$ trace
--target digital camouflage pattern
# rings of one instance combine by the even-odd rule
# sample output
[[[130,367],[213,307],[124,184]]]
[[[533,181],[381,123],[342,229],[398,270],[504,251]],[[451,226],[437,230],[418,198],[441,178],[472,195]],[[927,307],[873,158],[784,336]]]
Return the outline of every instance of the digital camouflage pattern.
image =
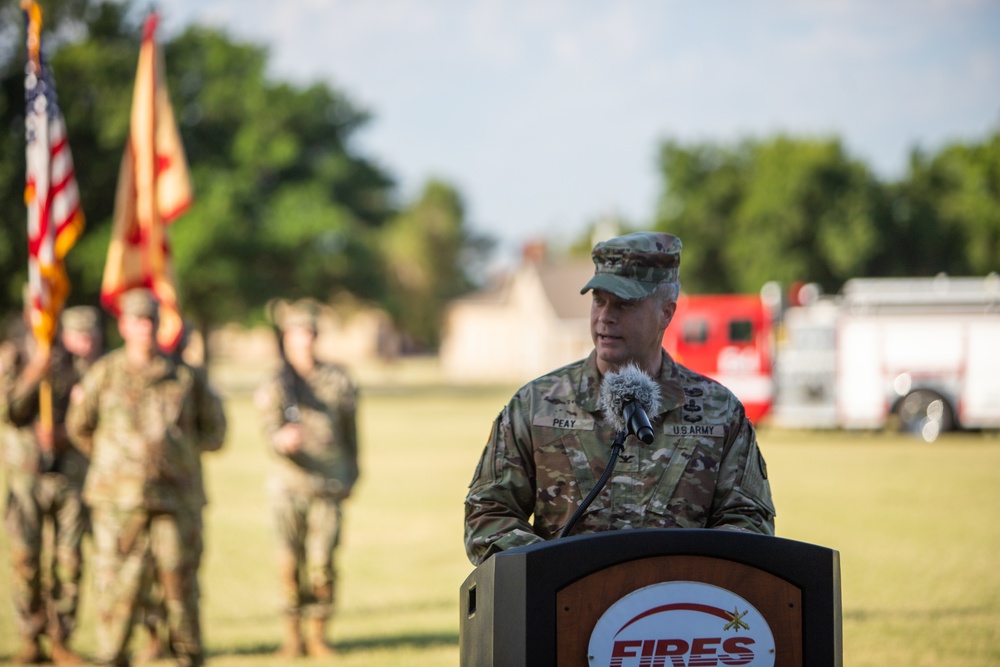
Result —
[[[597,243],[591,253],[595,268],[595,274],[581,290],[581,295],[592,289],[607,291],[629,301],[648,297],[660,285],[665,283],[679,285],[679,272],[682,244],[679,238],[671,234],[655,232],[637,232]]]
[[[302,450],[293,457],[275,455],[268,483],[268,490],[273,497],[290,493],[328,496],[336,499],[348,495],[359,475],[356,418],[357,391],[348,374],[343,368],[333,364],[317,362],[314,371],[305,379],[295,374],[293,390],[303,437]],[[265,435],[269,442],[275,432],[287,422],[284,410],[286,399],[281,380],[276,376],[259,388],[255,397]]]
[[[98,360],[74,390],[66,423],[71,436],[80,448],[90,454],[90,469],[84,488],[84,498],[92,508],[99,618],[98,657],[103,664],[127,664],[126,648],[135,620],[135,612],[148,596],[151,572],[156,572],[164,596],[171,647],[181,665],[197,665],[203,663],[199,618],[200,593],[197,575],[202,553],[202,510],[206,502],[201,463],[201,452],[218,450],[224,442],[227,424],[221,401],[198,371],[164,356],[156,356],[138,372],[129,368],[123,348]]]
[[[63,329],[68,330],[90,333],[98,331],[100,324],[100,315],[97,308],[90,306],[75,306],[64,309],[60,317],[60,322]]]
[[[132,372],[127,368],[124,349],[110,353],[94,364],[75,389],[67,420],[69,432],[79,448],[90,455],[90,468],[84,488],[84,498],[92,507],[104,503],[123,507],[169,512],[187,508],[199,509],[206,504],[200,453],[219,449],[225,439],[226,423],[222,402],[197,370],[158,354],[142,371]]]
[[[25,383],[21,377],[34,341],[26,333],[0,345],[0,444],[8,491],[5,520],[13,568],[11,586],[17,629],[27,641],[35,641],[40,634],[47,632],[52,638],[66,644],[73,632],[78,605],[82,565],[81,542],[87,528],[87,514],[81,498],[81,490],[87,470],[87,459],[71,445],[62,426],[69,400],[70,390],[79,377],[71,356],[58,346],[54,347],[48,379],[52,388],[54,440],[51,462],[43,459],[35,432],[39,416],[39,385]],[[52,554],[43,559],[45,524],[52,525]],[[47,576],[42,575],[45,562],[49,569]],[[43,580],[48,582],[48,590],[43,589]]]
[[[283,614],[325,619],[331,615],[336,595],[337,574],[334,554],[339,543],[342,520],[341,501],[328,496],[320,495],[288,494],[284,496],[272,496],[271,502],[279,548],[281,610]]]
[[[664,352],[660,372],[654,379],[660,385],[662,404],[658,415],[649,415],[657,438],[648,446],[631,435],[611,479],[576,525],[574,534],[634,528],[722,528],[774,535],[774,510],[764,461],[757,446],[755,432],[736,396],[720,384],[677,364]],[[594,353],[588,358],[563,367],[522,387],[498,416],[470,486],[465,506],[465,541],[469,559],[477,566],[495,552],[555,538],[603,473],[616,432],[598,406],[601,381]]]
[[[39,415],[39,384],[28,386],[19,378],[27,363],[34,342],[27,337],[3,342],[0,347],[0,407],[3,413],[3,422],[16,428],[5,432],[3,439],[3,462],[9,478],[23,476],[33,479],[43,468],[42,455],[34,431]],[[73,357],[57,344],[52,349],[51,369],[48,375],[51,387],[56,456],[53,465],[72,485],[81,486],[87,474],[87,459],[73,446],[63,430],[71,390],[85,368],[77,365]]]
[[[281,378],[276,376],[260,387],[255,397],[266,439],[272,443],[274,434],[289,421],[284,408],[291,402],[295,403],[302,435],[302,448],[293,455],[274,454],[268,485],[278,544],[283,611],[287,614],[326,619],[330,615],[336,594],[335,550],[339,542],[342,513],[340,502],[349,495],[359,475],[356,415],[357,391],[346,370],[336,365],[317,361],[314,370],[304,378],[294,373],[291,388],[295,401],[287,397]]]
[[[204,662],[199,611],[200,591],[197,575],[203,551],[203,531],[201,510],[186,509],[169,513],[104,504],[92,508],[97,615],[97,654],[101,665],[129,665],[126,651],[134,628],[136,616],[148,601],[148,592],[155,584],[161,589],[169,630],[170,648],[182,667],[194,667]]]

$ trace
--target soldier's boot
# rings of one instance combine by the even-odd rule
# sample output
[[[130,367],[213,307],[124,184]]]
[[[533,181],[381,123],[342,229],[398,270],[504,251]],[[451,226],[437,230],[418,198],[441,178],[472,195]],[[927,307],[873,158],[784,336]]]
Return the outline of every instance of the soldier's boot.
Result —
[[[155,620],[148,623],[144,622],[143,625],[148,636],[148,640],[144,648],[139,651],[135,656],[136,662],[145,663],[162,659],[167,657],[161,637]]]
[[[296,614],[286,614],[283,619],[283,637],[282,644],[277,653],[279,657],[290,659],[302,657],[305,655],[305,648],[300,626],[300,617]]]
[[[325,641],[325,634],[327,619],[320,617],[312,617],[308,619],[308,634],[306,647],[307,654],[311,657],[316,658],[330,658],[336,655],[335,650]]]
[[[38,637],[26,640],[24,646],[12,659],[13,664],[37,664],[42,662],[44,657],[39,642]]]
[[[79,655],[67,647],[63,640],[60,638],[52,641],[50,649],[51,659],[54,664],[59,665],[81,665],[85,663],[84,659]]]

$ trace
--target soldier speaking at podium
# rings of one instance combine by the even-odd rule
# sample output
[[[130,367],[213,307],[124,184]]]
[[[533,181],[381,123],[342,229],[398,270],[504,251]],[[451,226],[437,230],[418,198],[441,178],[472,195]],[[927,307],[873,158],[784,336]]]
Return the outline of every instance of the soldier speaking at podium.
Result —
[[[596,244],[592,252],[596,273],[580,292],[592,292],[590,326],[594,349],[589,356],[536,379],[519,389],[496,419],[465,502],[465,543],[469,558],[476,566],[498,551],[556,538],[573,518],[574,534],[634,528],[719,528],[774,535],[774,511],[765,463],[757,446],[755,430],[738,399],[726,387],[675,362],[662,347],[662,338],[678,305],[681,240],[671,234],[646,232],[626,235]],[[628,436],[611,478],[580,517],[573,516],[608,466],[612,443],[621,429],[606,398],[606,379],[627,370],[645,379],[658,398],[647,416],[652,432]]]

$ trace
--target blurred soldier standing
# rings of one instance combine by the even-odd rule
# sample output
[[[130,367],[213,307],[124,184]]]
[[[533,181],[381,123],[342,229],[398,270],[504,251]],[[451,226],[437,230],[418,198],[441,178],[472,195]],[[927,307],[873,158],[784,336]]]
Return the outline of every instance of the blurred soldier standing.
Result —
[[[344,368],[318,361],[313,354],[317,330],[317,314],[314,303],[298,302],[288,307],[278,322],[284,368],[257,391],[256,399],[266,435],[275,455],[268,485],[278,540],[278,563],[284,610],[284,640],[279,653],[286,658],[302,656],[325,657],[334,653],[325,640],[325,628],[335,600],[336,580],[334,553],[339,541],[342,516],[341,502],[349,497],[359,474],[356,422],[357,391]],[[304,618],[307,628],[305,643],[299,622]]]
[[[203,664],[199,611],[200,590],[197,577],[202,551],[202,510],[206,503],[201,470],[201,453],[221,448],[227,427],[221,401],[196,371],[161,354],[156,346],[157,304],[150,291],[138,288],[123,295],[118,326],[125,345],[97,362],[73,390],[67,423],[71,438],[90,458],[90,468],[83,494],[92,511],[98,615],[98,661],[106,665],[129,665],[127,648],[138,609],[150,584],[151,571],[163,589],[168,619],[170,647],[183,667]]]
[[[99,318],[96,309],[80,306],[63,311],[61,343],[48,350],[39,348],[26,327],[0,346],[2,420],[11,428],[3,428],[4,459],[8,485],[6,523],[14,568],[12,585],[17,624],[25,643],[14,662],[33,663],[44,660],[40,636],[47,633],[50,640],[50,658],[57,664],[80,664],[82,659],[67,648],[74,629],[82,570],[82,538],[88,522],[81,495],[88,460],[70,444],[64,424],[71,389],[100,352]],[[46,378],[52,387],[52,425],[48,429],[39,419],[40,384]],[[42,577],[42,565],[48,561],[48,577]],[[46,541],[46,523],[50,527]]]

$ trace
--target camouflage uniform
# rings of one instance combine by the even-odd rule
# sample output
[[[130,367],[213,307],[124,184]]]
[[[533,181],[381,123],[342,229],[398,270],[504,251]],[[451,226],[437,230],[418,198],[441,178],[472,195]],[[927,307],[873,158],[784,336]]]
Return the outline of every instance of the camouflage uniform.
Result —
[[[290,573],[283,573],[283,607],[287,614],[327,618],[331,613],[336,591],[336,573],[334,553],[339,541],[342,514],[341,501],[348,496],[359,474],[356,422],[356,390],[345,370],[335,365],[317,362],[313,372],[306,377],[294,376],[294,392],[296,396],[303,442],[301,451],[289,456],[275,454],[268,482],[268,491],[273,510],[280,553],[295,560],[281,566],[289,568]],[[258,390],[256,398],[265,433],[269,438],[287,422],[284,410],[286,399],[281,378],[275,377]]]
[[[71,437],[90,455],[90,470],[84,489],[84,498],[92,508],[99,621],[98,641],[99,659],[106,664],[128,664],[126,650],[138,609],[150,584],[148,562],[150,558],[166,600],[171,647],[183,666],[203,663],[199,613],[200,592],[197,577],[202,551],[202,509],[206,503],[200,453],[221,448],[227,427],[221,401],[196,370],[157,354],[140,372],[129,368],[123,348],[107,355],[86,374],[74,392],[67,422]]]
[[[88,525],[81,492],[87,469],[87,459],[70,444],[62,427],[72,386],[78,378],[71,356],[57,345],[52,350],[53,359],[47,376],[52,388],[53,454],[50,461],[42,455],[35,432],[39,416],[39,384],[27,385],[19,379],[28,358],[29,335],[0,345],[0,407],[3,417],[0,433],[8,491],[5,520],[14,570],[12,589],[18,631],[29,644],[37,644],[40,634],[47,632],[55,645],[65,646],[74,628],[82,569],[81,541]],[[51,523],[54,551],[49,560],[49,591],[44,592],[42,575],[43,527],[46,522]]]
[[[649,415],[657,438],[648,446],[632,435],[610,481],[576,525],[574,534],[633,528],[729,528],[773,535],[774,512],[764,461],[757,447],[755,432],[738,400],[723,386],[676,363],[665,353],[658,378],[663,403],[658,415]],[[466,498],[466,550],[475,565],[495,552],[556,537],[604,471],[616,432],[597,406],[601,379],[593,355],[533,381],[519,390],[497,418]]]
[[[649,414],[655,438],[648,446],[631,434],[610,480],[576,524],[573,534],[632,528],[725,528],[773,535],[774,510],[764,461],[757,447],[755,431],[737,398],[723,386],[674,362],[645,327],[662,327],[657,319],[642,323],[645,343],[633,353],[660,359],[659,371],[651,377],[659,386],[662,403],[657,414]],[[616,431],[599,403],[602,376],[597,349],[590,356],[528,383],[518,391],[496,419],[465,502],[465,544],[470,559],[476,566],[496,552],[557,537],[605,471]],[[594,248],[595,275],[582,291],[601,290],[629,303],[651,297],[663,285],[669,285],[665,304],[677,299],[681,241],[670,234],[637,233],[598,244]]]

